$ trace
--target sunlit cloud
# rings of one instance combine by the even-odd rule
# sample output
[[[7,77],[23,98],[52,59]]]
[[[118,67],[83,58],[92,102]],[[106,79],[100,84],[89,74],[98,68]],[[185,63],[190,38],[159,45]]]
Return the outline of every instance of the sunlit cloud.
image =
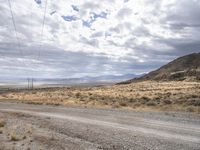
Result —
[[[85,75],[124,74],[133,73],[138,74],[150,71],[181,55],[200,51],[200,1],[194,0],[104,0],[100,1],[84,0],[71,0],[67,1],[61,0],[56,0],[48,1],[45,22],[43,30],[43,37],[41,34],[45,8],[45,0],[11,0],[13,14],[14,16],[19,44],[15,36],[15,31],[12,23],[10,10],[7,2],[0,0],[0,62],[1,68],[0,70],[1,76],[8,76],[13,75],[26,76],[27,72],[35,76],[53,77],[80,76]]]

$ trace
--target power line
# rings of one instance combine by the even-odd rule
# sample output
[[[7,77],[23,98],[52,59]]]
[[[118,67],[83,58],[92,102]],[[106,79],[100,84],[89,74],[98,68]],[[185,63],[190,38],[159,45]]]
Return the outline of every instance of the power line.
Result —
[[[41,36],[41,40],[40,44],[42,42],[43,38],[44,29],[46,17],[46,12],[47,8],[48,0],[45,0],[45,8],[44,12],[42,25]],[[41,53],[40,51],[42,44],[39,46],[38,57],[39,60]]]
[[[41,34],[41,39],[40,44],[38,48],[38,58],[36,55],[36,60],[38,60],[38,62],[41,56],[41,50],[43,38],[44,30],[45,23],[46,17],[47,8],[48,0],[45,0],[45,7],[43,16],[42,27],[41,32],[40,36]],[[34,85],[33,84],[34,80],[32,77],[32,89]]]
[[[16,25],[13,12],[12,10],[12,6],[10,0],[8,0],[8,3],[11,15],[12,22],[14,27],[15,35],[17,42],[18,47],[22,57],[24,57],[20,44],[20,40],[18,36],[17,31]],[[27,64],[23,62],[25,61],[22,59],[22,63],[25,67],[26,66],[27,69]],[[28,90],[30,87],[30,81],[28,78]]]
[[[33,0],[30,4],[31,6],[30,7],[31,9],[30,14],[31,12],[31,17],[29,18],[31,18],[30,22],[30,26],[33,26]],[[30,89],[33,89],[33,74],[31,74],[32,84],[32,88]],[[33,40],[32,42],[32,38],[29,42],[30,42],[30,44],[34,42]],[[30,62],[32,65],[33,68],[33,63]],[[28,85],[28,90],[30,88]],[[32,28],[31,29],[32,31]],[[29,82],[29,81],[28,80],[28,82]]]
[[[22,52],[20,44],[20,40],[18,36],[17,31],[16,23],[14,17],[14,15],[12,9],[11,1],[9,0],[8,1],[8,3],[11,15],[12,21],[14,27],[15,35],[19,49],[20,52],[23,57],[23,52]],[[38,51],[38,58],[35,58],[39,60],[40,56],[40,50],[42,45],[41,41],[43,40],[44,29],[46,17],[47,5],[48,0],[45,0],[45,8],[43,18],[42,25],[41,34],[41,38],[40,45]],[[30,79],[28,79],[28,89],[30,86]],[[25,64],[22,58],[22,62],[25,66],[28,64]],[[33,77],[32,79],[32,88],[33,86]]]
[[[12,21],[14,27],[15,35],[19,49],[20,52],[23,57],[23,53],[20,47],[20,42],[17,32],[16,24],[15,21],[12,9],[12,6],[10,0],[8,0],[8,3],[11,15]]]

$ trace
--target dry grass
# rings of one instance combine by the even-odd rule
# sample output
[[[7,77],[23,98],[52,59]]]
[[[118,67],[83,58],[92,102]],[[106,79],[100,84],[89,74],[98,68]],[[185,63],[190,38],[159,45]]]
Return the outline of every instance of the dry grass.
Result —
[[[31,91],[26,91],[6,93],[0,95],[0,99],[4,100],[7,99],[19,100],[27,103],[42,104],[65,105],[80,105],[85,106],[106,107],[121,108],[146,109],[169,110],[182,111],[195,112],[200,113],[200,82],[159,82],[147,81],[145,82],[141,82],[123,85],[117,85],[104,87],[82,88],[59,88],[47,89]]]
[[[22,125],[14,125],[10,126],[8,132],[9,132],[10,140],[13,141],[18,141],[27,139],[28,136],[29,138],[32,133],[32,125],[28,124],[23,125],[25,124]]]
[[[2,119],[0,119],[0,127],[4,127],[5,125],[5,121]]]
[[[3,131],[0,127],[0,134],[3,134]]]
[[[0,113],[0,134],[3,134],[3,130],[6,124],[6,122],[3,115]]]
[[[17,132],[11,132],[10,139],[12,141],[19,141],[20,140],[16,133]]]
[[[0,114],[0,128],[4,127],[6,123],[4,118],[3,115]]]

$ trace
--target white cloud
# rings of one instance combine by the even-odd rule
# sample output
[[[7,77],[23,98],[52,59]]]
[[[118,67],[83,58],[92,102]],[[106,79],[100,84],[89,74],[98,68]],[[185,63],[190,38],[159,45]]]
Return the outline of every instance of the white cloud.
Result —
[[[156,58],[160,55],[165,55],[165,62],[179,55],[197,51],[200,49],[199,41],[200,33],[200,23],[199,19],[200,15],[200,2],[196,0],[131,0],[127,1],[121,0],[104,0],[100,1],[86,0],[80,0],[76,1],[72,0],[67,1],[61,0],[56,0],[48,1],[46,18],[44,28],[43,37],[41,37],[42,26],[45,4],[44,0],[37,4],[34,0],[11,0],[12,8],[15,20],[17,31],[17,35],[20,39],[21,49],[30,61],[34,67],[33,59],[37,58],[40,50],[47,52],[52,50],[45,50],[49,47],[52,47],[59,52],[61,50],[67,53],[86,53],[83,56],[92,54],[94,58],[101,57],[108,59],[110,64],[106,64],[107,62],[95,62],[95,65],[110,66],[110,71],[120,73],[113,63],[120,62],[125,65],[131,63],[133,67],[127,66],[130,69],[125,69],[127,73],[134,67],[134,63],[129,61],[141,63],[140,70],[149,71],[145,67],[144,62],[153,63],[151,58]],[[16,58],[17,63],[20,57],[22,60],[24,56],[15,54],[20,49],[10,46],[16,46],[15,32],[12,23],[8,4],[4,0],[0,0],[0,40],[1,44],[0,49],[1,56],[6,62],[12,55],[6,52],[7,49],[13,49],[12,59]],[[55,66],[50,66],[46,65],[45,60],[41,60],[40,64],[43,69],[45,68],[56,70]],[[78,68],[76,63],[76,65],[71,64],[73,68]],[[147,60],[143,54],[149,55]],[[97,72],[94,68],[87,67],[93,70]],[[42,45],[40,48],[38,51],[38,45]],[[53,60],[54,56],[48,56]],[[75,60],[81,64],[81,60]],[[109,67],[105,67],[107,73]],[[90,66],[91,61],[86,64]],[[63,72],[62,67],[59,72]],[[8,57],[3,58],[4,54]],[[68,18],[64,20],[63,16]],[[180,44],[186,44],[184,47]],[[155,63],[151,66],[157,66]],[[20,66],[20,63],[15,67]],[[63,66],[61,61],[60,65]]]

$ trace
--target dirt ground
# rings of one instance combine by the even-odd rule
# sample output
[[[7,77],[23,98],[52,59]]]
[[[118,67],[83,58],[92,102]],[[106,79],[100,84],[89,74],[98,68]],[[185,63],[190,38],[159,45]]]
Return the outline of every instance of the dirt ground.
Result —
[[[166,149],[175,150],[179,149],[186,150],[197,150],[200,146],[200,115],[188,113],[156,112],[151,111],[145,112],[114,109],[101,109],[91,108],[71,107],[57,106],[39,105],[16,103],[0,102],[0,150],[44,150],[48,149],[51,150],[95,150],[93,149],[118,150],[120,149],[125,150],[145,150]]]

